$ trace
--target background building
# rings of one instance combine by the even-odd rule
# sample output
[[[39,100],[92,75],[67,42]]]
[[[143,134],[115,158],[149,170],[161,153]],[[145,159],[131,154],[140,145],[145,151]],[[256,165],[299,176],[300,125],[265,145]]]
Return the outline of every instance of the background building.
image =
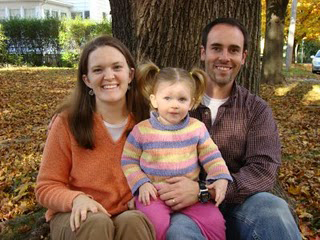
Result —
[[[110,19],[110,8],[108,0],[0,0],[0,19],[17,18],[44,18],[48,17],[65,18],[75,18],[77,15],[84,19],[91,19],[96,21],[100,21],[105,18]]]

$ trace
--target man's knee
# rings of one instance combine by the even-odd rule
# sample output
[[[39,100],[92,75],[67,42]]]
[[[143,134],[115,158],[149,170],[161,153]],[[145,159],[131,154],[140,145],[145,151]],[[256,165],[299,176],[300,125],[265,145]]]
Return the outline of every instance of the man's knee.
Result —
[[[192,219],[185,215],[181,213],[176,213],[171,215],[171,223],[169,228],[166,234],[166,239],[170,240],[189,239],[200,240],[204,240],[205,238],[202,234],[202,233],[199,227]]]
[[[272,218],[274,217],[278,218],[287,214],[291,214],[287,202],[281,198],[274,195],[270,193],[265,192],[261,192],[254,195],[248,198],[243,205],[246,208],[251,208],[247,210],[250,211],[255,211],[253,212],[259,213],[260,217],[268,218]]]

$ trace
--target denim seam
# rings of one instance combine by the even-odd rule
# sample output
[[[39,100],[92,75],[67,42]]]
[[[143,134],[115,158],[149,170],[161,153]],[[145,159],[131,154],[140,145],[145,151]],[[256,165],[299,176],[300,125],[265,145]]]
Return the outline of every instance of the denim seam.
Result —
[[[246,224],[251,225],[252,225],[255,223],[251,221],[252,220],[247,219],[242,215],[238,213],[239,214],[233,215],[232,214],[232,218],[235,218],[241,221]],[[253,230],[252,237],[255,240],[259,240],[261,239],[258,234],[257,234],[255,230]]]

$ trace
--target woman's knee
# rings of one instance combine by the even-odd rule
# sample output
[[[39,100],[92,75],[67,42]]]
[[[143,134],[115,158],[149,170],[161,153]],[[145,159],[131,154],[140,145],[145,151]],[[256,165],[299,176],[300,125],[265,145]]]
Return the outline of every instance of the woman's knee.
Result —
[[[90,212],[87,213],[87,218],[84,223],[86,223],[88,225],[93,225],[97,224],[102,225],[113,225],[113,222],[110,217],[109,217],[105,214],[101,212],[94,213]]]
[[[116,230],[116,238],[114,239],[154,239],[155,233],[154,234],[154,229],[152,225],[145,215],[139,211],[135,210],[128,210],[118,215],[113,219]]]
[[[100,212],[94,213],[89,212],[85,221],[81,223],[80,227],[79,232],[96,232],[96,233],[100,232],[101,235],[106,236],[113,236],[115,228],[112,219],[105,214]]]
[[[146,217],[140,212],[136,210],[128,210],[130,211],[126,211],[118,215],[114,220],[114,224],[116,225],[124,223],[130,225],[136,225],[136,224],[146,220]]]

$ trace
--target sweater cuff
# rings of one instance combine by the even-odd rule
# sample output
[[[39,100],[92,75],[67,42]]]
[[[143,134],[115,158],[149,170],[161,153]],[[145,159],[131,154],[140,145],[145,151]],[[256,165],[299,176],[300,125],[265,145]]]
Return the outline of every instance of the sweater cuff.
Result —
[[[137,182],[136,183],[133,187],[131,191],[133,192],[131,193],[135,196],[136,195],[138,195],[139,191],[138,191],[140,186],[147,182],[151,182],[149,178],[143,178],[141,179]]]

